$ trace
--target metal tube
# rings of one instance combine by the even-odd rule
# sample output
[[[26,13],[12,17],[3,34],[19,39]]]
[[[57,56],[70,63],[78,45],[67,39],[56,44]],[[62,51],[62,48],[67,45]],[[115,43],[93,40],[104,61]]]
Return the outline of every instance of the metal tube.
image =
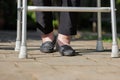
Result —
[[[45,11],[43,12],[48,11],[61,12],[110,12],[110,10],[111,12],[110,7],[98,7],[100,8],[92,7],[58,7],[44,6],[46,7],[38,6],[28,6],[28,11]]]
[[[20,49],[21,40],[20,42],[21,39],[21,10],[18,9],[21,8],[21,0],[17,0],[17,35],[16,40],[15,51],[19,51]]]
[[[101,34],[101,28],[102,30],[101,26],[101,22],[102,24],[101,19],[101,12],[97,12],[97,17],[98,21],[97,19],[98,27],[98,39],[102,40],[101,39],[102,35]],[[101,0],[97,0],[97,6],[98,8],[101,7]]]
[[[27,10],[32,11],[47,11],[62,12],[98,12],[98,18],[99,18],[98,22],[98,26],[100,26],[101,26],[101,12],[111,12],[112,22],[112,33],[113,41],[112,52],[111,56],[113,57],[117,57],[119,56],[118,51],[117,37],[116,28],[116,22],[115,7],[115,2],[114,0],[110,0],[111,4],[111,7],[100,7],[100,4],[99,4],[98,5],[97,9],[96,7],[48,7],[50,6],[46,7],[48,6],[44,7],[40,6],[41,7],[35,6],[28,6],[27,8],[27,0],[22,0],[22,4],[23,4],[22,8],[18,8],[22,10],[22,42],[20,50],[19,58],[25,58],[27,57],[26,48],[26,36],[27,28],[26,30],[27,20]],[[99,33],[99,37],[101,37],[100,32],[101,34],[101,30]],[[99,3],[100,3],[100,0],[98,0],[98,4]],[[99,27],[99,31],[101,28]]]
[[[96,49],[98,51],[103,51],[102,36],[102,28],[101,23],[102,25],[101,16],[101,12],[97,12],[97,21],[98,29],[97,27],[98,31],[97,29],[98,33],[98,37]],[[97,7],[100,8],[101,6],[101,0],[97,0]]]
[[[23,8],[22,11],[22,38],[21,47],[20,51],[19,58],[26,58],[27,57],[27,53],[26,50],[27,52],[26,47],[26,36],[27,28],[26,30],[27,24],[27,0],[23,0],[22,3],[23,4],[22,7]]]
[[[119,52],[118,54],[119,50],[117,40],[117,35],[116,22],[116,18],[115,5],[115,0],[111,0],[111,13],[112,23],[111,21],[112,27],[112,41],[113,39],[112,46],[112,52],[111,57],[120,57]]]

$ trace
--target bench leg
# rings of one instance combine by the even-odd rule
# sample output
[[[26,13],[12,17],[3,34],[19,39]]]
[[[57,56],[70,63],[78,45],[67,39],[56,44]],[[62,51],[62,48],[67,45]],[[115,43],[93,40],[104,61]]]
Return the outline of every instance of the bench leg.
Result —
[[[26,47],[27,49],[26,44],[26,36],[27,28],[26,30],[27,24],[27,0],[23,0],[22,2],[23,6],[22,4],[23,11],[22,9],[22,38],[20,51],[19,56],[19,58],[27,58],[27,51]]]

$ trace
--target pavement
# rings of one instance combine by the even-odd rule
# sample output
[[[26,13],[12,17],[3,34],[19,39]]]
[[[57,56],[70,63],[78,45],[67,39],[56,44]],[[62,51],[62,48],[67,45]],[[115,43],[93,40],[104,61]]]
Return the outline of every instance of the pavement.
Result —
[[[71,42],[71,46],[75,49],[78,54],[77,56],[71,57],[61,56],[58,52],[50,53],[52,54],[47,54],[40,52],[39,47],[41,43],[40,36],[38,33],[34,32],[30,32],[28,33],[27,44],[27,50],[28,58],[26,59],[19,59],[18,56],[19,52],[14,51],[15,43],[16,32],[0,31],[0,40],[0,80],[120,80],[120,58],[111,58],[110,56],[112,43],[108,42],[103,42],[104,50],[103,52],[97,52],[96,49],[96,40],[74,40]]]

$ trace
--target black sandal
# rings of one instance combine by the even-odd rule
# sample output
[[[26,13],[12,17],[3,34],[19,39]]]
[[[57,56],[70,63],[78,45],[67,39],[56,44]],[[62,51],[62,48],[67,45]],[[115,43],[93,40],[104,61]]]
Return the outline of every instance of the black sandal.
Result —
[[[76,54],[75,50],[70,46],[66,45],[60,46],[57,44],[56,46],[56,50],[60,52],[59,53],[63,56],[75,56]]]
[[[54,43],[50,41],[46,41],[48,42],[42,43],[42,45],[40,47],[40,51],[46,53],[52,53],[54,50]]]
[[[56,41],[57,36],[55,36],[53,41],[48,41],[44,43],[42,43],[42,45],[40,47],[40,51],[46,53],[50,53],[54,52],[54,49]]]

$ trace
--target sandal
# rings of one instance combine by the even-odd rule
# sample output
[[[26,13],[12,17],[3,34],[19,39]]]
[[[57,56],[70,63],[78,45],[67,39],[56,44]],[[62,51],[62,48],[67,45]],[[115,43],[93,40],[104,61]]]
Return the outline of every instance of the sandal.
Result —
[[[60,52],[59,53],[63,56],[75,56],[76,54],[75,50],[70,46],[66,45],[60,46],[57,44],[56,45],[56,50]]]
[[[40,51],[46,53],[50,53],[54,52],[54,48],[56,41],[56,37],[57,39],[56,35],[53,41],[48,41],[44,43],[42,43],[42,45],[40,47]]]
[[[50,41],[46,41],[48,42],[42,43],[42,45],[40,47],[40,51],[46,53],[52,53],[54,50],[54,43]]]

